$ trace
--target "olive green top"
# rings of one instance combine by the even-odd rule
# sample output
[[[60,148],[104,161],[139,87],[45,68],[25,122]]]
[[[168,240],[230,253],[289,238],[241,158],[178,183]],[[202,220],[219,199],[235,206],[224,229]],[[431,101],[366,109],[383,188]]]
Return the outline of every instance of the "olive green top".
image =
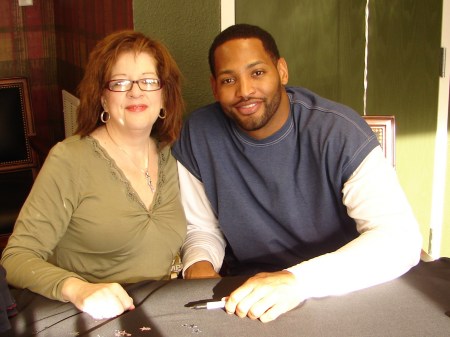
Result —
[[[108,154],[94,138],[73,136],[54,146],[47,158],[19,215],[12,235],[3,253],[1,262],[7,272],[7,280],[13,286],[25,288],[53,299],[63,300],[61,294],[62,281],[71,276],[77,277],[94,283],[103,282],[134,283],[142,280],[169,278],[172,263],[184,240],[186,232],[186,221],[180,200],[177,167],[168,146],[159,151],[158,182],[153,201],[148,210],[123,173]]]

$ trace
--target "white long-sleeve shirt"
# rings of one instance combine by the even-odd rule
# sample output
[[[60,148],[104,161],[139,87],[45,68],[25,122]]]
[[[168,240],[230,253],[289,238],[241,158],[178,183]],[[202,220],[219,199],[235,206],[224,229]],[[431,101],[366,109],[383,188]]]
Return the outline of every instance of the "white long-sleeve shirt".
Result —
[[[417,222],[405,195],[398,181],[395,171],[385,159],[380,147],[376,147],[364,160],[344,185],[342,201],[347,209],[348,215],[354,219],[360,236],[336,251],[313,258],[288,268],[297,278],[302,299],[343,294],[392,280],[406,272],[419,261],[422,241]],[[181,196],[188,223],[187,237],[182,249],[184,269],[199,261],[209,261],[216,271],[220,270],[223,261],[226,243],[215,215],[206,196],[203,184],[178,162],[178,167],[181,189]]]

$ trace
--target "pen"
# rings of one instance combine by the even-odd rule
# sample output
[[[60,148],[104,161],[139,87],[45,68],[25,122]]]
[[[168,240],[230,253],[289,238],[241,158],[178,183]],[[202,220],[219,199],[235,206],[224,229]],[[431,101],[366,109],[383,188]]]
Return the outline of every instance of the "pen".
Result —
[[[223,300],[219,301],[210,301],[190,307],[193,309],[199,310],[200,309],[208,309],[206,310],[213,309],[224,308],[225,306],[226,301]]]

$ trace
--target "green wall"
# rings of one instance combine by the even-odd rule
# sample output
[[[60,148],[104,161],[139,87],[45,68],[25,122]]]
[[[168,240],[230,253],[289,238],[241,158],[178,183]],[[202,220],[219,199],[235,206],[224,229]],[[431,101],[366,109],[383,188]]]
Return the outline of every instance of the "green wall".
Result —
[[[209,71],[207,57],[209,47],[213,39],[220,31],[220,0],[194,0],[190,1],[178,0],[161,1],[157,0],[133,0],[134,28],[165,43],[177,62],[184,76],[184,86],[183,90],[188,113],[194,109],[212,102],[213,98],[209,82]]]
[[[434,160],[434,145],[436,132],[442,0],[419,1],[415,0],[370,0],[369,17],[367,115],[395,115],[397,135],[396,143],[397,171],[399,178],[421,226],[426,252],[428,247]],[[256,24],[270,31],[276,39],[281,53],[287,59],[290,75],[289,84],[305,86],[326,97],[347,104],[363,115],[363,106],[365,0],[286,0],[282,1],[260,0],[236,0],[236,22]],[[444,224],[442,255],[450,256],[450,218],[446,213]],[[449,170],[447,170],[447,207],[450,199],[449,183]]]
[[[323,0],[285,0],[281,1],[261,0],[236,0],[236,22],[255,24],[267,29],[275,38],[281,53],[287,61],[289,69],[289,85],[297,85],[304,86],[326,97],[340,102],[350,106],[362,114],[363,108],[364,50],[364,14],[365,4],[358,0],[337,1]],[[256,12],[253,8],[259,8]]]
[[[430,220],[435,141],[442,0],[380,0],[370,1],[367,106],[367,115],[395,115],[397,120],[397,174],[420,223],[424,241],[424,250],[428,249],[428,235]],[[246,22],[259,25],[271,32],[277,40],[281,53],[287,59],[290,75],[289,84],[304,86],[326,97],[347,104],[363,115],[364,46],[365,0],[285,0],[281,1],[265,0],[235,0],[236,23]],[[166,44],[177,61],[185,77],[184,94],[187,104],[187,112],[213,101],[209,83],[207,52],[213,39],[220,30],[220,0],[172,0],[168,1],[148,0],[133,0],[134,28],[161,40]],[[446,207],[441,255],[450,257],[450,164],[447,164]],[[450,160],[450,143],[447,154]]]
[[[369,79],[368,96],[369,111],[396,115],[397,137],[397,171],[403,187],[409,198],[421,226],[425,249],[428,250],[429,229],[431,212],[434,160],[434,146],[437,122],[441,24],[442,0],[419,1],[413,0],[389,0],[389,6],[386,6],[386,1],[374,1],[371,7],[370,41],[369,64],[377,71],[372,71]]]

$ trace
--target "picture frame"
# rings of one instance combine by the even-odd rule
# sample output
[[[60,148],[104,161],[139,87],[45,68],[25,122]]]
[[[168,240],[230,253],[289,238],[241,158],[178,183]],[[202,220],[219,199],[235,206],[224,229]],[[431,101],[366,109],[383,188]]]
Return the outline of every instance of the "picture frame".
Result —
[[[395,116],[375,116],[365,115],[367,116],[362,116],[371,128],[375,134],[388,161],[395,167],[395,139],[396,135],[395,124]]]
[[[0,172],[8,172],[26,169],[32,169],[38,167],[38,159],[30,144],[30,137],[35,136],[35,129],[28,82],[26,77],[14,77],[0,79]]]

